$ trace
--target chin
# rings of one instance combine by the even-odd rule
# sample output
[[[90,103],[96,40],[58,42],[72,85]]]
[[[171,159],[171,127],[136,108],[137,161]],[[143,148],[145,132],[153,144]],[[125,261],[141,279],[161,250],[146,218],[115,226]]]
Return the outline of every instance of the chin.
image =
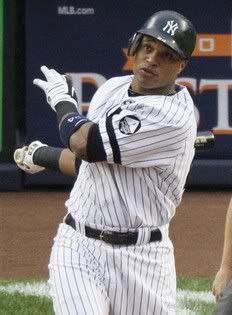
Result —
[[[136,78],[134,76],[135,89],[138,90],[142,91],[143,90],[147,90],[159,88],[161,87],[161,84],[155,80],[152,80],[152,81],[147,78],[142,77],[137,75]]]
[[[148,90],[149,89],[154,89],[162,87],[158,84],[153,83],[149,82],[141,82],[140,87],[140,88]]]
[[[157,81],[159,80],[151,80],[143,78],[139,78],[141,79],[139,80],[138,81],[141,87],[148,89],[154,88],[158,88],[162,85]]]

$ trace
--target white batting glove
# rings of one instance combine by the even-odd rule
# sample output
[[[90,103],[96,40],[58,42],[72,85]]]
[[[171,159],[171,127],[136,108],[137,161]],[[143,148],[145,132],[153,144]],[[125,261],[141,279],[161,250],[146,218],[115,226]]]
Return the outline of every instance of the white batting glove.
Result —
[[[33,83],[39,87],[45,92],[48,104],[49,104],[54,111],[56,111],[55,107],[59,102],[66,101],[70,102],[74,104],[78,111],[78,104],[77,99],[74,88],[72,86],[70,80],[66,80],[68,79],[63,75],[59,74],[56,70],[52,69],[49,69],[45,66],[43,66],[40,68],[45,77],[47,81],[46,81],[39,79],[35,79],[34,78]]]
[[[18,167],[27,173],[34,174],[43,171],[45,168],[38,165],[34,164],[33,160],[33,156],[34,154],[38,149],[47,145],[42,143],[39,141],[33,141],[29,146],[25,146],[19,149],[15,150],[14,155],[14,160],[16,163]]]

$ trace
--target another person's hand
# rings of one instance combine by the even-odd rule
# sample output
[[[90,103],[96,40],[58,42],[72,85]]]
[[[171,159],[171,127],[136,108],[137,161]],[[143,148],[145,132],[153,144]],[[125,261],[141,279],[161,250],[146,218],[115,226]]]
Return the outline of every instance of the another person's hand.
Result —
[[[29,146],[25,146],[14,151],[14,160],[18,167],[27,173],[33,174],[36,173],[43,171],[45,168],[38,165],[34,164],[33,159],[34,154],[38,149],[47,145],[42,143],[39,141],[33,141]]]
[[[56,110],[55,106],[60,102],[70,102],[75,105],[78,111],[78,104],[77,99],[74,88],[72,87],[71,83],[71,79],[64,75],[59,74],[56,70],[52,69],[49,69],[45,66],[43,66],[40,68],[45,77],[47,81],[39,79],[35,79],[34,78],[33,83],[39,87],[45,92],[48,104],[49,104],[54,111],[56,111]]]
[[[232,281],[232,268],[226,267],[221,267],[217,273],[214,280],[212,288],[212,291],[215,297],[215,301],[217,302],[222,295],[222,293],[223,291],[230,281]]]

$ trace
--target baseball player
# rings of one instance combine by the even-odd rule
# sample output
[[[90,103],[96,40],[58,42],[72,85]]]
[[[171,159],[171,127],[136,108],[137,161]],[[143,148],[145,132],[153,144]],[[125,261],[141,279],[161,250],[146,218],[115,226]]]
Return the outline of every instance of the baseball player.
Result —
[[[232,312],[232,199],[231,199],[227,212],[225,227],[224,245],[222,259],[220,268],[217,273],[214,280],[213,285],[213,293],[215,296],[215,300],[217,303],[215,306],[214,315],[230,315]]]
[[[31,173],[48,168],[58,168],[68,173],[75,172],[75,160],[82,160],[78,176],[66,205],[67,215],[59,226],[52,250],[49,265],[49,281],[55,314],[108,315],[175,314],[176,288],[176,278],[173,248],[169,235],[169,224],[182,197],[186,180],[194,154],[194,142],[196,135],[196,126],[192,99],[186,88],[175,84],[175,80],[185,67],[195,47],[196,34],[192,23],[183,16],[173,11],[159,11],[151,16],[129,41],[128,54],[134,57],[133,75],[111,78],[98,89],[92,99],[87,117],[80,114],[73,89],[68,80],[53,69],[49,69],[45,66],[41,67],[45,80],[35,79],[34,83],[45,92],[48,103],[57,114],[60,136],[67,150],[52,148],[37,141],[21,150],[22,158],[17,160],[17,151],[14,157],[21,168]]]

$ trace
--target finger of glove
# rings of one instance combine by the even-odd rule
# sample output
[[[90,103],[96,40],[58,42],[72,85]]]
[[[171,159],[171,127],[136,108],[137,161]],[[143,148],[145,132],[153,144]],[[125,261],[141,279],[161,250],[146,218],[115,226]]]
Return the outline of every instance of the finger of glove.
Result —
[[[22,170],[25,172],[27,171],[27,170],[24,164],[22,163],[17,163],[17,166]]]
[[[54,75],[51,69],[49,69],[44,65],[40,68],[41,70],[41,71],[44,75],[47,81],[53,81],[54,79]]]
[[[63,75],[62,75],[55,70],[56,69],[52,69],[50,70],[53,75],[53,79],[54,78],[57,80],[62,80],[66,81],[64,77],[63,79]]]
[[[46,81],[44,81],[40,79],[34,79],[33,82],[33,84],[37,85],[39,87],[45,91],[46,91],[46,90],[48,87],[49,83]]]
[[[34,162],[30,161],[27,161],[23,163],[21,168],[19,164],[19,167],[22,169],[27,173],[34,174],[42,171],[43,169],[44,171],[44,167],[39,166],[32,163]]]
[[[14,161],[18,164],[22,163],[24,159],[25,155],[25,152],[27,147],[23,147],[23,148],[15,150],[14,155]]]
[[[14,154],[14,160],[16,164],[17,162],[17,164],[22,162],[23,160],[24,154],[22,154],[22,150],[20,149],[19,149],[15,151]]]
[[[31,174],[35,173],[34,172],[30,165],[29,165],[25,162],[21,163],[23,164],[18,164],[19,167],[25,172]]]

